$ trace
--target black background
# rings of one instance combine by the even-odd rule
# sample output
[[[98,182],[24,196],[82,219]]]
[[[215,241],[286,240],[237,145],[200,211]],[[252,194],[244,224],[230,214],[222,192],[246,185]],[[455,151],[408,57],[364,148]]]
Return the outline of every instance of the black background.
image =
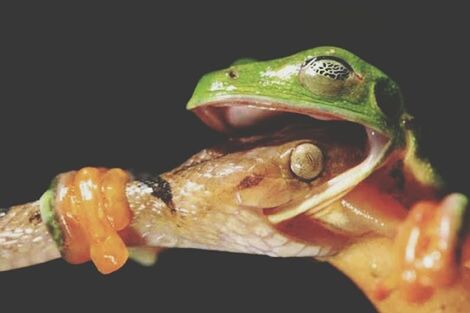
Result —
[[[468,18],[465,9],[451,6],[411,8],[407,6],[333,5],[311,1],[274,4],[268,2],[250,3],[217,1],[206,5],[187,2],[169,4],[89,6],[81,5],[24,5],[20,8],[2,9],[0,87],[0,208],[37,199],[57,173],[89,165],[129,168],[161,172],[176,165],[192,153],[214,141],[217,137],[184,108],[199,77],[206,72],[225,67],[239,57],[277,58],[320,45],[337,45],[352,51],[383,70],[400,83],[408,106],[422,126],[425,148],[453,190],[470,191],[467,181],[469,153],[466,148],[470,128],[467,121],[469,78]],[[306,259],[273,259],[265,257],[186,250],[174,250],[165,253],[155,267],[144,268],[130,262],[121,271],[109,276],[101,276],[91,265],[71,266],[60,260],[33,267],[0,274],[0,310],[35,308],[54,312],[67,309],[119,312],[202,310],[223,312],[234,309],[241,311],[268,310],[323,312],[372,312],[373,308],[351,283],[329,266]]]

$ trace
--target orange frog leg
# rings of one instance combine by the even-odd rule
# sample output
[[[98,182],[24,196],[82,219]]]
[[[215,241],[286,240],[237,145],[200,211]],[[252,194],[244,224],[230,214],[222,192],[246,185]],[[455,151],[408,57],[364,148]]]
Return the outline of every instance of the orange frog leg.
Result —
[[[441,202],[429,201],[418,202],[399,223],[394,236],[381,235],[363,236],[328,261],[345,273],[363,290],[379,311],[384,313],[429,312],[470,312],[470,271],[467,265],[470,263],[470,239],[462,240],[464,233],[462,229],[467,228],[463,224],[467,200],[464,195],[455,194],[445,197]],[[367,210],[367,206],[386,209],[388,196],[372,186],[362,185],[344,199],[353,205]],[[399,209],[399,204],[392,201],[393,211],[407,213],[404,208]],[[398,212],[397,218],[402,214]]]
[[[64,259],[73,264],[83,263],[91,259],[99,271],[105,274],[113,272],[124,265],[129,255],[126,245],[118,232],[124,230],[131,223],[131,211],[128,204],[125,192],[126,185],[129,180],[129,175],[121,169],[107,169],[87,167],[75,172],[70,172],[57,176],[52,203],[61,233],[60,247]]]

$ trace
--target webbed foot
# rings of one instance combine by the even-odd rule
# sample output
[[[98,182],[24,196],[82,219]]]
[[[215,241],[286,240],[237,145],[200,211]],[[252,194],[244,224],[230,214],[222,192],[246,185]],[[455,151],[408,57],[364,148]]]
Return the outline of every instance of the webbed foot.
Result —
[[[395,268],[392,275],[381,283],[375,295],[379,298],[386,298],[393,288],[401,293],[406,300],[413,303],[426,301],[434,294],[437,289],[450,287],[459,281],[463,274],[463,265],[470,263],[470,240],[465,246],[469,253],[462,254],[463,233],[466,207],[469,201],[463,194],[452,194],[445,197],[441,202],[427,201],[421,201],[412,207],[404,222],[399,226],[397,235],[395,238],[393,251]]]

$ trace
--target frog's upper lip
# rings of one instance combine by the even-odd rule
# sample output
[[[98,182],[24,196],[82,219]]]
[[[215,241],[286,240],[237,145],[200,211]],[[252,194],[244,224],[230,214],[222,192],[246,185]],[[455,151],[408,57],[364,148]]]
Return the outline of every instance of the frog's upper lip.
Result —
[[[218,117],[213,118],[209,116],[205,117],[204,115],[211,115],[215,112],[214,107],[240,106],[247,107],[253,107],[273,112],[290,112],[310,116],[316,119],[323,120],[332,120],[349,121],[353,123],[362,125],[381,133],[385,136],[392,137],[393,135],[392,131],[393,127],[390,127],[389,122],[385,116],[362,110],[363,106],[351,103],[349,104],[341,103],[341,105],[334,104],[327,100],[317,100],[311,99],[309,103],[304,100],[298,101],[273,97],[269,95],[259,94],[250,95],[246,94],[225,93],[219,92],[208,95],[203,99],[193,96],[189,102],[187,108],[195,111],[208,125],[217,130],[222,131],[229,131],[232,129],[230,123],[219,123],[223,121]]]
[[[391,149],[392,143],[390,137],[364,125],[369,143],[369,154],[361,163],[326,182],[322,192],[315,191],[298,200],[269,211],[268,217],[272,223],[279,223],[309,211],[316,211],[324,208],[342,197],[350,191],[358,184],[370,175],[375,169],[381,165]],[[226,132],[261,121],[264,118],[268,118],[278,114],[287,113],[296,113],[309,116],[315,119],[326,120],[347,121],[346,119],[333,113],[313,109],[296,109],[281,103],[263,102],[256,98],[246,97],[228,97],[223,99],[219,99],[202,104],[194,109],[195,113],[209,126],[217,131]]]

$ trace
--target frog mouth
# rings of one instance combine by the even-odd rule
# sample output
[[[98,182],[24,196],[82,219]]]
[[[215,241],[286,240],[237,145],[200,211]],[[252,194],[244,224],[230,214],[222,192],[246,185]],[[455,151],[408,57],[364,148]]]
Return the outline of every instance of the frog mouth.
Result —
[[[193,110],[200,119],[210,127],[220,132],[232,134],[249,130],[259,126],[268,125],[290,114],[303,115],[315,120],[330,121],[341,121],[357,123],[339,115],[314,109],[296,109],[284,104],[243,97],[231,97],[204,103]],[[364,128],[368,143],[368,153],[364,160],[357,165],[326,181],[320,189],[316,188],[303,197],[285,205],[268,210],[267,218],[273,223],[280,223],[305,213],[314,214],[327,207],[334,202],[342,198],[364,180],[380,166],[389,154],[392,142],[389,136],[362,124]]]

